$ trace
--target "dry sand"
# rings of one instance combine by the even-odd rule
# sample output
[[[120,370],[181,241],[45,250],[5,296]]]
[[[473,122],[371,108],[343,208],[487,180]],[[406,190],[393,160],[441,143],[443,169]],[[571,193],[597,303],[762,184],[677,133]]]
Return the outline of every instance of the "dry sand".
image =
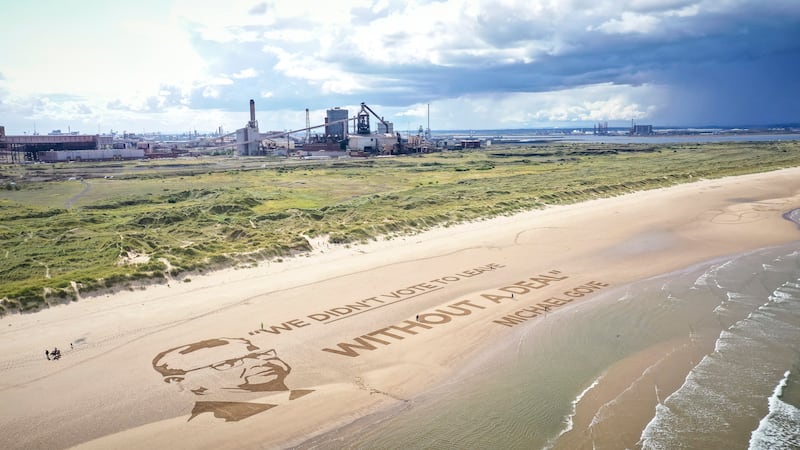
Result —
[[[187,448],[225,448],[282,447],[294,445],[375,411],[405,401],[452,374],[478,351],[512,335],[508,317],[516,314],[517,327],[534,326],[547,298],[549,314],[557,314],[562,304],[591,300],[592,294],[717,257],[797,240],[800,233],[782,214],[800,206],[800,167],[768,173],[712,180],[437,229],[420,235],[349,247],[336,247],[320,242],[312,254],[244,269],[230,269],[156,286],[83,299],[32,314],[6,316],[0,320],[0,442],[1,448]],[[285,377],[286,390],[242,378],[269,357],[259,355],[272,348],[291,371]],[[624,376],[629,369],[650,364],[645,354],[614,370]],[[44,349],[61,348],[61,360],[46,361]],[[164,351],[168,355],[154,363],[154,358]],[[155,369],[167,361],[169,371]],[[277,377],[275,368],[264,376]]]

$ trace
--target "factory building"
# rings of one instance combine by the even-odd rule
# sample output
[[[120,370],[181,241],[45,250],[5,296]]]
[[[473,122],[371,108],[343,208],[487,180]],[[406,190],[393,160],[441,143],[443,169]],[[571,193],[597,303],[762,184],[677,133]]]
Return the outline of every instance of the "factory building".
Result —
[[[79,150],[70,150],[46,151],[38,153],[38,160],[44,162],[90,161],[107,160],[116,160],[143,159],[145,156],[145,150],[135,148],[121,149],[111,149]]]
[[[259,154],[259,149],[261,140],[261,136],[258,127],[258,123],[255,118],[255,103],[252,98],[250,101],[250,120],[244,128],[239,129],[236,131],[237,153],[240,156],[254,156]]]
[[[481,148],[481,141],[478,139],[462,139],[460,142],[461,148],[466,149]]]
[[[42,161],[41,155],[48,152],[52,158],[56,153],[51,152],[86,151],[92,152],[112,148],[113,136],[68,134],[38,135],[6,135],[4,127],[0,127],[0,153],[8,158],[9,162]],[[87,153],[85,159],[92,159],[97,160],[104,159],[104,155],[100,153],[95,154]]]
[[[348,110],[337,107],[332,109],[328,109],[326,113],[325,130],[325,136],[341,139],[347,138],[347,130]]]
[[[286,152],[308,157],[337,156],[349,151],[351,156],[389,155],[425,151],[430,148],[427,141],[412,148],[404,146],[400,134],[394,132],[393,124],[377,114],[364,103],[361,103],[361,109],[356,117],[350,118],[348,110],[337,107],[327,110],[324,124],[311,126],[307,109],[306,112],[306,127],[282,132],[260,133],[256,122],[254,101],[250,100],[250,120],[245,128],[236,131],[237,151],[238,156],[249,156],[260,155],[264,151],[275,150],[279,147],[283,147],[282,142],[286,142]],[[291,135],[300,132],[306,132],[305,142],[298,142],[296,148]],[[373,135],[369,119],[370,114],[378,120],[377,132]],[[310,132],[312,129],[325,127],[325,133],[312,139]],[[350,120],[354,121],[354,130],[349,134],[348,125]]]
[[[653,134],[653,129],[652,125],[637,125],[632,126],[630,134],[636,136],[644,136]]]
[[[377,128],[378,134],[394,134],[393,125],[393,123],[389,121],[383,120],[383,118],[381,118],[382,120],[377,123]]]
[[[378,130],[384,129],[393,131],[393,125],[379,116],[369,107],[365,103],[361,103],[361,110],[358,114],[356,120],[356,133],[348,137],[348,148],[351,152],[351,155],[393,154],[398,150],[401,143],[399,137],[389,133],[380,133],[372,134],[370,126],[370,122],[369,118],[371,114],[378,119],[380,124]]]
[[[374,154],[391,154],[398,141],[397,137],[393,135],[387,134],[380,135],[376,134],[371,134],[369,135],[355,135],[349,137],[348,148],[350,151]]]

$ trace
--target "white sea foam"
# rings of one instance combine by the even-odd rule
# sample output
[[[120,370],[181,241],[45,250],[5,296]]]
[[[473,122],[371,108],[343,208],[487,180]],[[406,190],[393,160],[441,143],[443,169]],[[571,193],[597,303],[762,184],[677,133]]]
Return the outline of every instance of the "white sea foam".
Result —
[[[793,357],[792,343],[797,342],[799,336],[796,320],[798,316],[797,302],[800,297],[789,292],[798,283],[794,280],[775,288],[765,304],[757,306],[743,318],[721,332],[715,344],[715,349],[690,371],[682,386],[656,407],[656,414],[643,431],[639,443],[644,448],[658,449],[689,445],[705,447],[722,446],[736,438],[729,433],[730,421],[743,416],[766,387],[762,382],[764,376],[775,372],[775,364],[782,363]],[[751,434],[750,449],[783,448],[800,449],[800,409],[779,399],[791,373],[787,373],[769,398],[769,414],[762,419],[758,429]]]
[[[782,401],[781,397],[786,386],[791,372],[786,370],[784,376],[775,388],[768,401],[769,411],[767,415],[760,420],[758,428],[752,432],[749,444],[749,449],[795,449],[800,448],[800,409]]]
[[[769,298],[769,300],[778,303],[789,300],[795,300],[794,294],[785,290],[781,290],[779,289],[774,291],[772,295]]]
[[[715,343],[714,353],[719,353],[729,346],[730,341],[734,339],[734,335],[729,331],[723,330],[718,338]]]
[[[709,284],[709,279],[712,275],[711,271],[707,271],[699,276],[695,281],[694,284],[695,287],[706,286],[710,285]]]
[[[628,286],[623,294],[617,299],[616,303],[625,302],[630,300],[634,298],[634,296],[631,291],[631,287],[629,286]]]
[[[707,406],[712,405],[728,408],[730,403],[725,397],[714,391],[713,386],[708,385],[705,372],[714,359],[707,355],[687,376],[682,386],[670,395],[661,403],[656,405],[656,412],[654,416],[644,429],[638,443],[643,449],[669,449],[680,447],[682,442],[682,437],[673,431],[677,430],[684,431],[701,428],[708,426],[717,429],[722,428],[725,424],[725,419]],[[702,404],[694,404],[693,399],[703,399]]]
[[[683,344],[672,349],[648,367],[616,397],[602,405],[594,416],[589,426],[591,428],[597,425],[607,416],[606,411],[621,401],[621,398],[635,389],[638,390],[642,380],[653,372],[657,370],[660,365],[670,358],[676,352],[686,349],[689,344]],[[658,403],[662,403],[659,393],[657,384],[655,386],[655,393]]]
[[[728,291],[730,292],[726,292],[726,297],[727,301],[733,302],[740,301],[743,299],[750,298],[750,296],[742,293]]]
[[[547,444],[544,448],[548,449],[552,448],[559,438],[573,429],[574,425],[574,421],[573,420],[577,410],[577,406],[586,394],[599,384],[605,374],[602,374],[596,379],[575,398],[571,403],[571,412],[566,418],[566,426],[561,430],[557,436],[549,440]]]
[[[726,261],[725,263],[713,265],[710,267],[696,279],[694,283],[694,287],[709,286],[714,286],[718,288],[722,288],[721,287],[718,282],[717,278],[720,270],[724,268],[730,261]]]
[[[519,327],[503,357],[515,361],[501,372],[510,382],[480,384],[487,386],[476,393],[475,383],[464,382],[447,386],[445,395],[429,398],[436,400],[410,409],[405,419],[384,423],[379,427],[396,439],[341,447],[396,448],[419,446],[421,436],[427,436],[426,447],[519,448],[553,447],[576,434],[613,447],[597,433],[607,419],[628,401],[631,394],[651,397],[655,408],[645,412],[654,415],[639,437],[643,448],[744,448],[761,419],[767,412],[767,401],[784,372],[796,362],[800,339],[800,300],[779,301],[788,293],[799,299],[800,257],[785,257],[797,248],[795,244],[775,249],[766,249],[743,256],[722,271],[719,260],[670,275],[667,290],[659,277],[632,286],[618,286],[605,300],[581,303],[582,311],[575,311],[574,329],[555,324],[549,338],[558,339],[558,348],[550,359],[552,346],[538,346],[529,329],[544,327]],[[615,405],[599,409],[588,429],[576,414],[577,407],[582,414],[610,378],[592,381],[603,368],[611,368],[620,356],[629,356],[642,348],[625,338],[640,339],[642,346],[656,343],[649,335],[664,334],[657,341],[685,336],[687,323],[692,336],[718,338],[710,355],[690,356],[693,367],[680,388],[671,393],[660,384],[657,390],[641,381]],[[787,403],[799,372],[793,370],[781,402]],[[675,355],[669,361],[649,370],[657,374],[665,364],[684,364],[686,359]],[[758,309],[775,290],[781,292],[765,307]],[[773,402],[773,412],[785,408],[781,403]],[[526,349],[514,358],[514,347]],[[785,261],[774,259],[779,251]],[[484,371],[498,372],[494,365]],[[696,280],[707,285],[693,286]],[[565,364],[555,356],[567,358]],[[571,352],[573,348],[589,353]],[[760,264],[767,263],[767,273]]]
[[[658,421],[662,421],[669,420],[674,414],[669,407],[662,403],[656,404],[656,413],[653,418],[647,425],[643,431],[639,441],[637,444],[643,448],[655,450],[669,449],[673,447],[672,443],[667,439],[663,439],[660,441],[654,439],[655,436],[661,434],[661,430],[657,429],[658,425]]]

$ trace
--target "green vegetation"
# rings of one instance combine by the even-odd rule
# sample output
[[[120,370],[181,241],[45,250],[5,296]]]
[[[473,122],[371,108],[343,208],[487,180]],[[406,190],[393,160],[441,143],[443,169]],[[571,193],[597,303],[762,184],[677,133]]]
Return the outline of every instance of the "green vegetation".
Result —
[[[417,232],[426,228],[538,208],[710,178],[756,172],[800,165],[800,142],[753,143],[649,145],[556,144],[529,146],[497,146],[479,151],[450,152],[411,157],[318,161],[277,161],[273,159],[202,158],[197,160],[0,166],[0,184],[14,187],[0,190],[0,277],[0,314],[13,310],[34,310],[51,303],[73,300],[77,292],[165,281],[170,276],[188,282],[187,274],[225,266],[250,264],[311,251],[307,238],[327,235],[332,243],[344,244]]]

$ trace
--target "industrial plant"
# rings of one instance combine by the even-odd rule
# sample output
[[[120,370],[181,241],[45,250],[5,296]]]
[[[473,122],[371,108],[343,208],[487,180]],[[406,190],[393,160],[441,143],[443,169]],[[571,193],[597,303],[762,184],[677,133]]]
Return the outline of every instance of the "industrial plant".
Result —
[[[245,126],[235,132],[237,156],[249,156],[273,154],[288,156],[326,157],[395,155],[413,153],[425,153],[431,151],[430,130],[415,136],[402,137],[400,133],[395,133],[393,123],[386,120],[362,101],[358,114],[351,117],[348,110],[337,107],[327,110],[323,124],[310,125],[309,110],[306,108],[306,126],[294,130],[278,132],[260,132],[255,115],[255,101],[250,99],[250,119]],[[378,122],[375,132],[371,126],[371,116]],[[324,133],[311,133],[321,128]]]
[[[183,135],[179,136],[122,134],[86,135],[75,132],[62,133],[58,129],[46,135],[6,135],[4,127],[0,126],[0,162],[15,163],[119,160],[208,155],[231,155],[240,157],[274,155],[288,157],[322,158],[362,157],[409,154],[478,146],[474,141],[464,142],[441,139],[435,142],[431,137],[429,113],[427,130],[420,126],[416,136],[409,132],[404,136],[394,130],[394,124],[378,114],[365,103],[361,103],[358,112],[351,116],[347,109],[336,107],[328,109],[323,123],[314,125],[310,124],[310,114],[307,108],[305,127],[287,131],[262,132],[257,121],[255,101],[251,99],[249,105],[249,120],[234,132],[224,134],[222,128],[212,135]],[[370,121],[376,124],[374,131]]]

